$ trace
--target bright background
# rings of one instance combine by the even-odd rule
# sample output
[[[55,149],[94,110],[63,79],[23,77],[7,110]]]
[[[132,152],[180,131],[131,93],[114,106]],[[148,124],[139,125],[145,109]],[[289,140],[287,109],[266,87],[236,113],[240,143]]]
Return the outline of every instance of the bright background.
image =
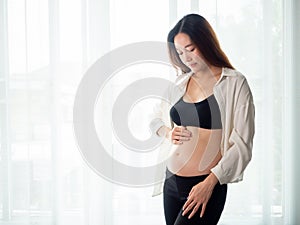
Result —
[[[298,0],[172,0],[166,1],[150,0],[0,0],[0,7],[0,209],[0,224],[83,225],[98,225],[164,224],[162,196],[151,198],[152,188],[132,188],[115,185],[96,175],[84,162],[78,150],[74,136],[72,120],[74,99],[77,87],[85,71],[100,57],[111,50],[126,44],[142,41],[166,41],[167,33],[183,15],[193,12],[201,14],[210,22],[217,34],[222,47],[235,67],[246,76],[252,89],[256,108],[256,130],[252,160],[246,172],[244,182],[230,185],[225,209],[219,224],[237,225],[300,224],[299,207],[300,201],[295,188],[299,182],[299,166],[295,163],[299,156],[299,131],[297,133],[300,91],[297,85],[300,81],[297,74],[299,58],[299,20],[300,4]],[[147,64],[147,67],[135,66],[119,72],[109,85],[105,93],[113,99],[127,85],[136,80],[140,79],[143,74],[153,74],[172,80],[175,74],[158,65]],[[143,101],[134,108],[128,120],[129,127],[138,138],[145,138],[149,133],[146,119],[151,110],[151,101]],[[124,160],[129,164],[142,162],[137,158],[120,155],[118,144],[110,130],[103,132],[110,147],[110,152],[115,159]],[[104,102],[103,110],[110,108],[109,102]]]

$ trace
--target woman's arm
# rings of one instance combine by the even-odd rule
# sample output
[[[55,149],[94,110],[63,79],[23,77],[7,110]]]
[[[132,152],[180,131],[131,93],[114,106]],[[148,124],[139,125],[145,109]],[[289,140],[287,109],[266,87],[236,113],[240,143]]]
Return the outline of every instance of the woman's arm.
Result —
[[[167,138],[168,140],[169,136],[169,133],[172,129],[164,125],[160,127],[157,132],[156,132],[158,136]]]
[[[215,174],[221,184],[228,183],[237,182],[242,180],[242,176],[243,172],[250,161],[252,157],[252,151],[253,141],[255,130],[255,109],[252,94],[247,82],[245,78],[241,87],[236,105],[236,109],[232,115],[233,127],[228,140],[223,140],[228,142],[229,148],[223,150],[225,151],[223,156],[219,162],[215,167],[211,169],[211,172]]]

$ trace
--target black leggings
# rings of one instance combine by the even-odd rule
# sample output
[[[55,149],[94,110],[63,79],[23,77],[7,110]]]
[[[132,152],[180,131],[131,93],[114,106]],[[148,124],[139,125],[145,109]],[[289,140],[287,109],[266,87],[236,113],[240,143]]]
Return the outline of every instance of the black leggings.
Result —
[[[206,207],[205,213],[202,218],[200,218],[201,206],[191,219],[187,219],[189,215],[192,210],[182,217],[182,208],[187,199],[189,193],[193,186],[200,182],[204,180],[208,175],[193,176],[189,177],[179,176],[172,173],[167,169],[166,172],[166,178],[164,184],[163,195],[165,220],[167,225],[216,225],[219,220],[224,207],[227,191],[227,184],[220,185],[218,182],[215,187],[211,197]]]

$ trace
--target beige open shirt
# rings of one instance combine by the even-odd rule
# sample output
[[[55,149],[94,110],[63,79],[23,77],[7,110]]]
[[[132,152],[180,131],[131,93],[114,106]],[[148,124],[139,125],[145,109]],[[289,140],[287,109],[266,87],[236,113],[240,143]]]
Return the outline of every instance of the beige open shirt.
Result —
[[[221,76],[215,85],[213,91],[220,108],[222,125],[222,130],[221,151],[222,157],[218,164],[210,171],[216,175],[221,184],[227,183],[240,182],[243,178],[243,173],[252,156],[253,139],[255,131],[254,116],[255,118],[255,109],[253,101],[253,97],[250,88],[246,79],[241,73],[235,70],[223,67]],[[151,118],[150,127],[151,131],[157,135],[157,130],[163,125],[171,128],[175,127],[169,116],[169,111],[172,105],[163,100],[158,106],[154,107],[154,112]],[[187,73],[177,77],[175,84],[177,88],[168,89],[168,97],[169,102],[174,104],[185,92],[187,83],[192,73]],[[166,162],[156,167],[155,180],[160,182],[155,184],[152,196],[156,196],[162,193],[163,181],[165,177]],[[171,144],[169,140],[165,139],[160,146],[158,160],[167,158]]]

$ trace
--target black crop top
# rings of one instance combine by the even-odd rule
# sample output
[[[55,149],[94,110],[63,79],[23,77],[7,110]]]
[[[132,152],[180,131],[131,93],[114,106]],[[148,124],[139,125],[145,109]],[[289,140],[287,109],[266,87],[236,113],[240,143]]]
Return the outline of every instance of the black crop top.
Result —
[[[222,127],[220,112],[219,107],[214,95],[210,95],[209,97],[199,102],[193,103],[189,103],[184,101],[182,97],[178,100],[170,110],[170,116],[173,122],[178,125],[185,126],[191,126],[209,129],[221,129]]]

